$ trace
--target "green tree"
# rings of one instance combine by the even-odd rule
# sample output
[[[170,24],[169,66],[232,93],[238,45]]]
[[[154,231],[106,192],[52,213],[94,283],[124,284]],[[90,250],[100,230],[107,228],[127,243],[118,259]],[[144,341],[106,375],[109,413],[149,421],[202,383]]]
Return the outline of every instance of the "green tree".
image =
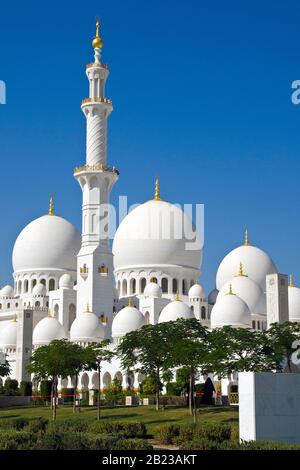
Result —
[[[121,381],[117,378],[116,377],[108,387],[105,393],[107,402],[113,405],[117,404],[123,397],[124,395]]]
[[[78,345],[77,345],[66,340],[54,340],[48,345],[40,347],[34,351],[30,359],[30,363],[27,370],[35,375],[34,376],[38,381],[45,380],[51,380],[52,384],[51,402],[52,404],[52,419],[56,420],[58,389],[58,381],[59,377],[66,378],[75,374],[78,366]]]
[[[96,370],[98,374],[98,389],[97,412],[97,418],[100,422],[101,412],[101,406],[100,402],[101,394],[101,366],[104,361],[110,362],[115,354],[110,348],[109,350],[110,340],[104,340],[98,343],[93,343],[87,346],[85,350],[85,357],[86,367],[85,365],[86,370]]]
[[[175,322],[180,324],[180,328],[183,334],[183,338],[180,338],[174,343],[169,360],[169,367],[183,367],[188,372],[189,378],[189,385],[188,389],[189,397],[189,409],[191,416],[193,413],[193,399],[195,379],[196,373],[201,372],[202,374],[208,372],[210,351],[209,334],[208,330],[195,319],[183,321]]]
[[[208,370],[215,373],[219,378],[226,377],[234,372],[246,371],[261,372],[274,370],[277,367],[274,359],[273,348],[265,332],[259,331],[254,331],[242,328],[233,328],[229,326],[215,329],[209,334],[209,339],[211,350],[207,366]]]
[[[265,333],[266,338],[270,348],[270,355],[271,359],[275,364],[275,369],[282,371],[285,366],[287,366],[287,372],[293,372],[292,363],[293,363],[292,358],[293,354],[297,358],[298,354],[295,350],[299,344],[294,344],[300,340],[300,324],[291,322],[286,322],[282,324],[273,323]]]
[[[11,370],[9,362],[8,363],[7,358],[5,354],[3,358],[3,360],[1,356],[0,367],[0,377],[6,377],[10,374]]]
[[[143,381],[140,384],[140,395],[144,397],[154,395],[156,394],[156,381],[154,376],[150,375],[146,377],[145,377]],[[161,389],[162,391],[162,386]]]
[[[175,322],[167,322],[154,325],[146,325],[139,329],[131,332],[125,335],[117,349],[117,353],[121,359],[122,367],[129,372],[135,370],[140,372],[147,376],[151,376],[155,384],[156,398],[156,410],[159,410],[160,397],[160,393],[162,385],[162,376],[172,367],[172,352],[175,343],[178,339],[182,339],[186,333],[186,329],[182,327],[190,320],[178,320]]]

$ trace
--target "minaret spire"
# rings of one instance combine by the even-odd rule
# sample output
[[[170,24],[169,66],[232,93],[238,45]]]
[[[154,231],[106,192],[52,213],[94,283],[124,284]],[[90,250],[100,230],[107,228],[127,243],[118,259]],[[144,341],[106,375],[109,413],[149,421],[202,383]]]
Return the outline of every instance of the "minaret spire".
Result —
[[[161,199],[160,196],[160,190],[159,179],[157,176],[155,186],[155,191],[154,200],[159,201]]]
[[[248,227],[246,227],[245,236],[244,244],[245,246],[249,246],[250,245],[249,240]]]
[[[53,196],[52,194],[50,197],[49,208],[49,212],[47,213],[51,216],[55,215],[54,214]]]
[[[94,38],[93,37],[92,45],[94,49],[95,53],[94,56],[95,60],[95,64],[100,64],[101,54],[101,50],[103,46],[103,41],[101,37],[100,36],[100,22],[98,17],[96,20],[96,34]]]
[[[295,287],[295,285],[293,281],[293,277],[291,273],[290,275],[289,280],[289,287]]]

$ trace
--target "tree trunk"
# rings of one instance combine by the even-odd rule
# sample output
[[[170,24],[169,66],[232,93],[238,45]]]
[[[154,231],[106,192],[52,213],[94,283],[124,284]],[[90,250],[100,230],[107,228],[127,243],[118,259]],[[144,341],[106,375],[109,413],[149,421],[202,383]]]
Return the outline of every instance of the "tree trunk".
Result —
[[[53,409],[52,418],[54,422],[56,420],[57,410],[57,393],[58,381],[57,376],[54,380],[53,397],[53,401],[54,401],[53,405]]]
[[[193,396],[194,386],[193,388],[194,383],[194,379],[193,372],[191,372],[189,382],[189,412],[192,417],[193,411]]]
[[[98,367],[98,392],[97,409],[97,420],[100,421],[101,415],[100,399],[101,393],[101,367],[99,362]]]
[[[157,368],[157,372],[156,395],[156,411],[159,411],[160,401],[160,372],[159,368]]]
[[[52,378],[51,391],[50,404],[50,408],[53,412],[53,406],[54,390],[54,378]],[[47,398],[46,399],[47,401]]]
[[[75,377],[75,385],[74,389],[73,406],[73,413],[76,413],[76,405],[77,395],[78,379],[78,374],[76,374]]]

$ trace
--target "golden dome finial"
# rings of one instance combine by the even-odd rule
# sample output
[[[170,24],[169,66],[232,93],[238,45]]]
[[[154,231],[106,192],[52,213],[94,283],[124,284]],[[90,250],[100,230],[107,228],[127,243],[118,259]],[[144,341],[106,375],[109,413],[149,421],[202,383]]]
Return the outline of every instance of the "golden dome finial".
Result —
[[[51,216],[55,215],[54,214],[53,196],[52,194],[50,197],[49,208],[49,212],[47,213]]]
[[[90,307],[88,302],[86,308],[85,313],[90,313]]]
[[[17,322],[17,315],[18,314],[14,313],[13,320],[11,321],[16,322]]]
[[[50,318],[54,318],[53,314],[52,313],[51,309],[48,310],[48,315],[46,315]]]
[[[103,45],[103,42],[99,32],[100,30],[100,23],[99,18],[97,18],[96,23],[96,34],[92,42],[92,45],[94,49],[102,49]]]
[[[159,201],[160,199],[160,192],[159,179],[157,176],[155,186],[155,191],[154,200]]]
[[[232,285],[230,282],[229,287],[229,289],[226,295],[235,295],[232,290]]]
[[[237,276],[246,277],[248,276],[244,273],[243,269],[243,265],[242,262],[240,262],[239,271],[237,275]]]
[[[289,281],[289,287],[295,287],[295,284],[293,282],[293,278],[292,274],[290,274]]]
[[[176,301],[180,301],[179,291],[177,290],[175,299]]]
[[[248,228],[247,226],[245,233],[245,239],[244,244],[245,246],[249,246],[250,245],[249,240]]]
[[[134,307],[132,300],[132,299],[130,296],[128,299],[128,307]]]

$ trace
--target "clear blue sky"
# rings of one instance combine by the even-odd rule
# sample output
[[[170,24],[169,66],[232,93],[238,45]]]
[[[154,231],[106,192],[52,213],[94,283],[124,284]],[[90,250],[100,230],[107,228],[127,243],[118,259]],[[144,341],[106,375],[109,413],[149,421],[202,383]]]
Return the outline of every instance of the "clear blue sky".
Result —
[[[81,99],[87,96],[88,86],[84,65],[92,60],[91,40],[94,33],[94,17],[100,15],[104,41],[103,60],[111,66],[107,94],[115,103],[109,124],[109,162],[120,169],[121,177],[113,193],[113,202],[120,195],[128,195],[130,203],[142,202],[152,196],[155,174],[160,174],[162,196],[176,203],[205,203],[205,248],[203,264],[203,285],[208,290],[213,287],[216,268],[224,255],[243,240],[245,225],[249,226],[251,241],[269,252],[282,272],[293,272],[296,282],[300,283],[299,219],[300,193],[300,106],[291,104],[291,81],[300,78],[300,6],[298,1],[245,1],[153,0],[149,2],[134,0],[74,2],[6,2],[1,5],[0,26],[0,79],[7,83],[7,105],[0,107],[0,141],[1,163],[0,205],[1,221],[0,258],[0,282],[10,280],[12,246],[23,225],[47,211],[49,194],[54,191],[57,213],[67,218],[80,228],[81,190],[72,175],[73,168],[85,160],[85,119],[80,109]]]

